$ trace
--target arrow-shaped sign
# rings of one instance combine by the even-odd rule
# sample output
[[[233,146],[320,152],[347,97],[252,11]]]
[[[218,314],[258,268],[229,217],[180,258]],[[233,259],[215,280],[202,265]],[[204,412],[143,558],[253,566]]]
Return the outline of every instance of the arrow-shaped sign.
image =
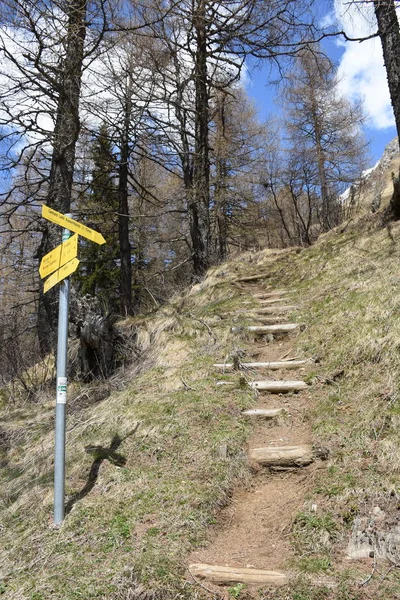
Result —
[[[63,266],[49,277],[44,283],[44,294],[48,291],[58,283],[73,273],[78,267],[80,262],[76,257]]]
[[[102,235],[102,234],[82,224],[77,221],[58,212],[42,204],[42,217],[82,236],[98,244],[102,245],[107,242]]]
[[[55,271],[77,256],[78,244],[78,234],[74,234],[72,237],[58,246],[42,258],[39,269],[40,277],[43,278]]]

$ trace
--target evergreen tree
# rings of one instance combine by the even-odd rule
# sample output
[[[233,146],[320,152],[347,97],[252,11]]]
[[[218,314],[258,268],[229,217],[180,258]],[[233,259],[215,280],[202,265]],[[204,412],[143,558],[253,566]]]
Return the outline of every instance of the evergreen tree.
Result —
[[[115,182],[116,174],[116,163],[113,151],[113,146],[107,128],[103,123],[93,144],[92,153],[92,159],[93,165],[91,181],[88,194],[84,197],[84,210],[82,210],[86,224],[95,229],[100,228],[106,240],[106,244],[98,246],[81,238],[80,245],[80,253],[81,267],[76,277],[81,295],[89,294],[99,300],[105,312],[119,311],[118,292],[119,271],[118,256],[118,190]]]

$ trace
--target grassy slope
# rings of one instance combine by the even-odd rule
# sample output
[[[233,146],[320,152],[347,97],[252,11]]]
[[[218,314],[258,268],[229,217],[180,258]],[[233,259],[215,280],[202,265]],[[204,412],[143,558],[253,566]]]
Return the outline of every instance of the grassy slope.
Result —
[[[298,339],[298,355],[314,356],[319,362],[308,376],[314,383],[312,420],[315,442],[331,449],[330,459],[319,472],[309,502],[318,504],[318,517],[305,509],[294,522],[292,534],[297,570],[329,574],[341,583],[333,594],[324,588],[296,583],[291,591],[263,592],[263,598],[303,600],[399,597],[396,569],[391,570],[376,590],[374,580],[362,589],[352,583],[361,577],[343,561],[346,542],[354,517],[377,505],[394,515],[398,508],[400,453],[398,448],[400,333],[400,226],[393,226],[392,236],[372,224],[369,231],[362,229],[326,235],[316,246],[298,253],[292,251],[251,253],[214,270],[204,283],[139,325],[140,366],[113,385],[121,389],[102,401],[83,409],[72,399],[68,424],[67,494],[70,501],[79,496],[61,530],[51,529],[52,487],[53,411],[50,395],[38,404],[18,404],[2,411],[3,448],[0,487],[0,523],[1,532],[0,579],[5,598],[39,600],[140,598],[144,590],[166,597],[195,598],[206,592],[197,586],[188,584],[184,561],[189,548],[202,542],[207,525],[215,521],[219,508],[228,502],[231,487],[249,477],[243,449],[250,427],[240,416],[241,409],[254,405],[255,400],[247,389],[216,388],[212,360],[228,357],[235,345],[246,346],[229,334],[233,310],[241,305],[241,292],[228,282],[239,273],[271,272],[271,285],[293,289],[305,304],[298,316],[308,326]],[[218,451],[221,444],[228,445],[228,460],[222,460]],[[97,451],[84,451],[88,445],[100,447]],[[7,438],[10,446],[6,453],[4,447]]]

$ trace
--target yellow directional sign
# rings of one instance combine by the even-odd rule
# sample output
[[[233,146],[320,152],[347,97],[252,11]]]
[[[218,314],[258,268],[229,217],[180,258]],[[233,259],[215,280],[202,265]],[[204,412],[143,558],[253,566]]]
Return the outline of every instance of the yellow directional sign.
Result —
[[[42,217],[48,220],[72,231],[100,245],[101,245],[107,242],[101,234],[79,222],[56,211],[44,205],[42,207]]]
[[[40,277],[43,278],[55,271],[68,262],[77,256],[78,244],[78,234],[74,234],[71,238],[61,244],[42,258],[39,269]]]
[[[74,258],[67,263],[49,277],[44,283],[44,294],[48,291],[58,283],[73,273],[78,267],[80,261],[76,258]]]

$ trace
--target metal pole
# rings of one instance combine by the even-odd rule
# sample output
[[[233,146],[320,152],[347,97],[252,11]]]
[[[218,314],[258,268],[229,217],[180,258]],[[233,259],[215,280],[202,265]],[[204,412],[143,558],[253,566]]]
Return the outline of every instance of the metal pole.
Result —
[[[55,450],[54,473],[54,525],[60,525],[64,519],[65,505],[64,507],[65,495],[65,443],[66,421],[67,377],[68,324],[69,302],[69,278],[60,282],[59,307],[58,332],[57,357],[57,383],[56,406],[55,429]],[[70,237],[70,231],[64,228],[62,238],[63,243]],[[65,216],[72,217],[69,214]]]

